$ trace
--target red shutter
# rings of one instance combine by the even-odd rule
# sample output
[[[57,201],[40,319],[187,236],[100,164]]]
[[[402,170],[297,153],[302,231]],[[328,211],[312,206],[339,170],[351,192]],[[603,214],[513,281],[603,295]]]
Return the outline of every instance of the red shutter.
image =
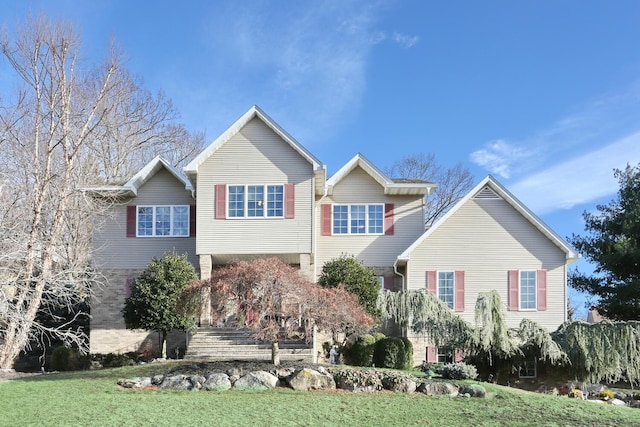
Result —
[[[384,276],[383,283],[384,290],[394,291],[394,276],[392,275],[390,276]]]
[[[427,363],[437,363],[437,347],[433,346],[427,346],[426,351],[426,355]]]
[[[537,309],[543,311],[547,310],[547,270],[537,270]]]
[[[189,209],[190,221],[190,225],[189,223],[190,229],[190,237],[195,237],[196,235],[196,205],[194,204],[195,205],[190,205]]]
[[[322,230],[321,234],[324,236],[330,236],[332,233],[332,204],[321,204],[322,226]]]
[[[136,237],[136,205],[127,205],[126,208],[126,237]]]
[[[134,283],[134,279],[132,278],[127,278],[125,284],[125,298],[129,298],[131,296],[132,288]]]
[[[427,271],[426,274],[426,286],[427,292],[428,292],[434,295],[437,295],[436,275],[436,271]]]
[[[295,185],[291,183],[284,184],[284,196],[285,200],[284,211],[284,215],[286,219],[293,219],[295,216]]]
[[[385,229],[385,235],[394,235],[394,203],[385,203],[385,219],[384,223]]]
[[[456,363],[461,362],[464,360],[464,350],[460,349],[454,349],[454,355],[453,355],[455,364]]]
[[[215,184],[215,219],[226,219],[226,184]]]
[[[509,270],[508,275],[508,288],[509,310],[514,311],[519,311],[519,270]]]
[[[464,271],[455,271],[455,277],[454,281],[455,291],[455,306],[454,308],[456,312],[460,312],[464,311],[465,307],[464,301],[465,293],[465,288]]]

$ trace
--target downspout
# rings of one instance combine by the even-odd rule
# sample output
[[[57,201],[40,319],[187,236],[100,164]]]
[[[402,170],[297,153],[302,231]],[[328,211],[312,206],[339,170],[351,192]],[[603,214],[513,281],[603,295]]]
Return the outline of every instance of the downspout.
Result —
[[[314,282],[316,281],[317,275],[317,260],[318,256],[317,251],[317,241],[318,239],[316,233],[316,226],[315,221],[317,221],[317,211],[316,213],[317,206],[321,206],[322,201],[325,199],[328,193],[328,188],[326,184],[326,171],[325,173],[325,179],[324,192],[322,196],[318,201],[314,203],[313,211],[314,213],[313,236],[314,263]],[[315,182],[314,184],[314,201],[315,199]],[[319,214],[322,215],[322,212]]]
[[[401,277],[401,291],[404,292],[405,290],[405,276],[397,270],[397,261],[398,263],[397,257],[393,264],[394,272],[395,274]],[[402,337],[406,337],[407,335],[405,328],[403,328],[405,327],[401,328],[401,333]]]

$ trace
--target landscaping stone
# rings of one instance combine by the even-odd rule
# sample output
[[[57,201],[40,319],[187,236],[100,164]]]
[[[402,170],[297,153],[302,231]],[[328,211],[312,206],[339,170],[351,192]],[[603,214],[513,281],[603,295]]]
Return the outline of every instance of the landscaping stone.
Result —
[[[298,369],[291,367],[284,367],[276,369],[275,374],[281,381],[288,382],[288,380]]]
[[[198,375],[193,375],[189,377],[189,379],[192,384],[192,388],[195,389],[201,389],[206,381],[206,378],[202,376]]]
[[[263,371],[257,371],[255,372],[251,372],[239,378],[233,385],[234,388],[240,389],[263,390],[272,389],[280,385],[280,382],[276,376],[270,373]]]
[[[295,390],[332,390],[336,389],[336,384],[332,376],[319,373],[320,372],[308,368],[304,368],[293,373],[288,379],[289,386]]]
[[[161,389],[180,390],[189,390],[193,387],[192,383],[187,376],[183,375],[177,375],[165,377],[160,386]]]
[[[614,398],[625,401],[630,400],[630,398],[628,394],[623,392],[617,391],[614,394]]]
[[[430,396],[436,396],[440,395],[449,396],[457,396],[459,392],[458,387],[457,387],[450,383],[444,382],[426,382],[420,384],[416,389],[416,391]]]
[[[464,385],[459,391],[460,394],[469,394],[470,397],[478,397],[482,398],[486,397],[486,390],[483,386],[479,385]]]
[[[228,375],[223,373],[214,373],[208,375],[203,385],[203,389],[211,391],[224,391],[230,389],[232,385]]]
[[[600,384],[590,384],[586,386],[586,390],[589,394],[590,395],[598,395],[601,391],[605,390],[605,386],[604,386]]]
[[[159,386],[162,382],[164,379],[164,375],[156,375],[151,378],[151,383],[154,385]]]
[[[417,387],[416,381],[407,378],[397,382],[392,383],[388,389],[388,390],[396,392],[408,393],[412,393],[416,391]]]
[[[134,377],[132,378],[118,381],[118,385],[124,388],[141,388],[148,387],[152,385],[152,379],[149,377]]]
[[[607,402],[611,405],[620,406],[626,406],[626,403],[622,400],[615,398],[611,399]]]

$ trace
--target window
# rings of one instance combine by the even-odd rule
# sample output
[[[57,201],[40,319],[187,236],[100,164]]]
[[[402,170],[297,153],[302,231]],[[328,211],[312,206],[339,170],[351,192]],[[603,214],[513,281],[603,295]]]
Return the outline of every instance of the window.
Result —
[[[362,204],[352,205],[333,205],[333,234],[349,234],[353,235],[358,234],[376,234],[380,235],[384,234],[384,204],[372,204],[370,205]]]
[[[437,294],[438,298],[444,302],[452,309],[454,308],[454,271],[445,271],[443,272],[438,272],[438,283]]]
[[[137,206],[137,220],[136,224],[137,228],[137,237],[189,237],[189,221],[190,223],[189,206],[184,206]]]
[[[384,276],[377,276],[377,280],[379,284],[379,288],[380,292],[384,291],[384,284],[385,280]]]
[[[437,347],[437,363],[454,363],[454,354],[453,349],[450,347]]]
[[[534,356],[525,358],[520,366],[519,373],[519,378],[537,378],[537,358]]]
[[[228,218],[245,218],[284,217],[284,185],[228,185]]]
[[[536,293],[536,271],[520,271],[520,287],[519,291],[520,299],[520,310],[534,310],[537,308]]]

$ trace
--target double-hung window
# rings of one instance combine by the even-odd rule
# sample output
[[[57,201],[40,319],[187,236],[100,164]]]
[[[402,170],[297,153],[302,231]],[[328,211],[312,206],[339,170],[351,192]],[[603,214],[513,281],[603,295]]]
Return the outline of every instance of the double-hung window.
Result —
[[[228,218],[251,218],[280,217],[284,216],[284,185],[228,185]]]
[[[454,297],[455,293],[454,282],[454,271],[438,271],[437,294],[438,298],[447,304],[449,308],[454,309]]]
[[[384,204],[363,204],[341,205],[336,205],[333,205],[333,235],[346,234],[344,235],[368,234],[379,235],[384,234]]]
[[[184,205],[182,206],[137,206],[137,221],[136,223],[137,237],[189,237],[189,225],[190,219],[189,210],[189,206]]]
[[[536,297],[537,293],[536,282],[536,271],[528,271],[520,270],[520,287],[519,291],[520,299],[520,310],[535,310],[537,307],[537,302]]]

